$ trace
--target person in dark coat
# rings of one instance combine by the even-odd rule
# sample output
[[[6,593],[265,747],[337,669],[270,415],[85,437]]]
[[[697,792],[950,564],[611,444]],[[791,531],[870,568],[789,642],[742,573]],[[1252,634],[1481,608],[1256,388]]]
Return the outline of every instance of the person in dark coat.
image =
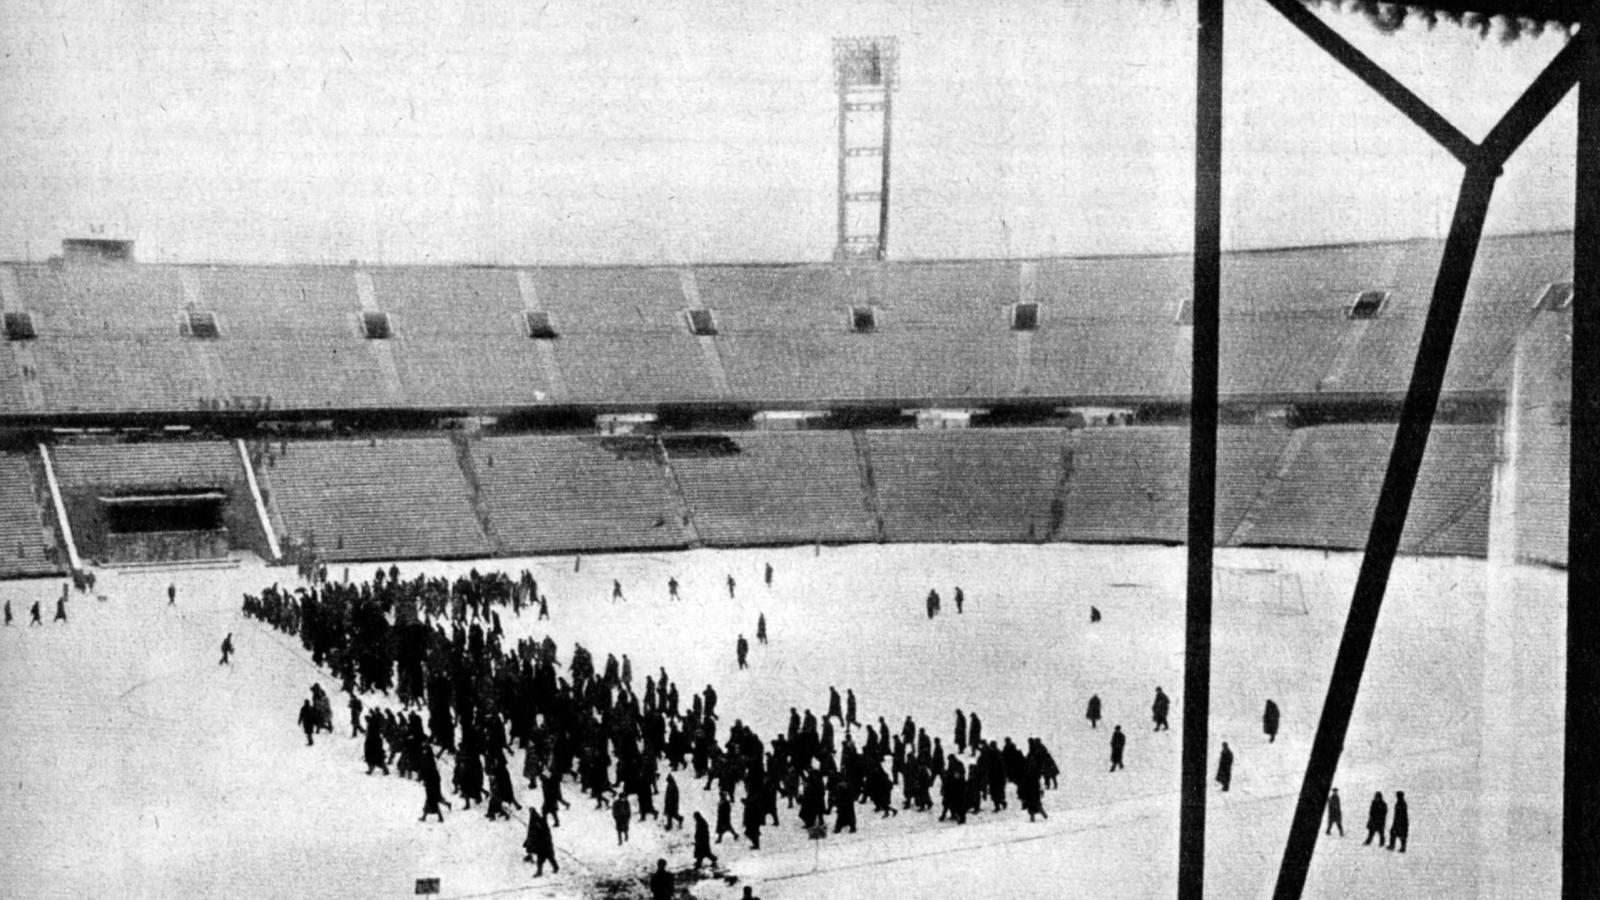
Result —
[[[31,606],[30,611],[31,617],[30,626],[37,625],[42,626],[40,602],[36,600]]]
[[[748,664],[747,660],[749,649],[749,644],[744,635],[739,634],[736,644],[736,652],[738,668],[742,670],[748,668]]]
[[[651,876],[648,882],[652,900],[672,900],[674,892],[674,879],[672,873],[666,869],[666,859],[658,859],[656,870]]]
[[[727,586],[730,599],[735,598],[735,591],[736,583],[734,578],[730,573],[727,577]]]
[[[829,691],[829,701],[827,713],[824,718],[824,721],[830,720],[836,718],[843,724],[844,720],[841,698],[835,687],[830,686]]]
[[[669,600],[676,601],[682,600],[679,591],[679,584],[674,575],[668,579]]]
[[[317,715],[309,699],[304,700],[298,718],[298,723],[305,733],[307,746],[313,746],[313,733],[317,725]]]
[[[761,832],[765,813],[762,805],[747,793],[742,802],[743,808],[742,820],[745,836],[750,840],[752,849],[759,850]]]
[[[1215,780],[1221,785],[1221,790],[1225,792],[1229,791],[1234,756],[1226,741],[1223,741]]]
[[[680,811],[680,793],[678,785],[673,775],[668,773],[664,797],[664,828],[670,831],[675,820],[680,828],[684,827],[684,819]]]
[[[629,836],[629,826],[632,810],[625,794],[619,794],[612,804],[611,809],[619,846],[627,841]]]
[[[728,794],[721,793],[717,807],[716,843],[721,843],[724,833],[737,837],[737,832],[731,824],[731,800]]]
[[[374,709],[369,713],[364,744],[364,758],[367,764],[367,774],[371,775],[375,768],[381,768],[386,776],[390,774],[387,762],[387,755],[383,739],[384,723],[378,711]]]
[[[10,627],[13,621],[13,614],[10,602],[8,599],[4,604],[4,616],[5,626]]]
[[[836,817],[833,833],[838,834],[847,828],[852,834],[857,832],[857,820],[855,806],[855,791],[853,786],[846,784],[842,777],[835,782],[833,794],[833,804],[835,809]]]
[[[167,595],[169,599],[169,606],[175,605],[175,599],[177,591],[175,583],[169,583],[167,590]]]
[[[559,873],[559,865],[556,859],[553,846],[553,838],[550,828],[542,813],[535,812],[530,814],[528,830],[523,845],[526,851],[524,861],[535,861],[537,866],[535,877],[541,877],[544,863],[549,862],[553,873]]]
[[[1125,735],[1121,732],[1120,725],[1115,725],[1111,740],[1111,773],[1123,768],[1123,756],[1126,740]]]
[[[930,590],[926,600],[926,605],[927,617],[931,620],[936,615],[939,605],[939,597],[936,590]]]
[[[561,790],[561,780],[559,775],[555,773],[548,773],[543,776],[541,787],[542,791],[541,813],[549,816],[553,827],[560,827],[559,816],[559,808],[570,808],[570,803],[564,799]]]
[[[219,661],[219,665],[230,664],[230,657],[234,650],[231,640],[231,632],[226,635],[224,640],[221,645],[221,657]]]
[[[1385,846],[1385,829],[1387,822],[1388,806],[1380,792],[1376,792],[1369,808],[1369,816],[1367,824],[1368,834],[1363,846],[1370,845],[1375,836],[1380,847]]]
[[[1330,834],[1334,827],[1337,827],[1342,838],[1344,832],[1342,821],[1342,806],[1337,787],[1333,788],[1327,802],[1327,826],[1324,834]]]
[[[1098,721],[1102,718],[1101,701],[1097,694],[1089,699],[1086,713],[1086,717],[1091,723],[1092,729],[1097,729]]]
[[[1102,615],[1096,606],[1091,606],[1090,619],[1091,624],[1100,622],[1102,619]]]
[[[1263,718],[1263,725],[1264,733],[1269,737],[1269,743],[1274,742],[1279,729],[1280,713],[1279,707],[1270,697],[1266,702]]]
[[[67,616],[65,610],[65,605],[66,597],[58,598],[56,611],[52,621],[67,622]]]
[[[613,603],[625,600],[620,580],[614,580],[613,582],[612,601]]]
[[[969,715],[968,744],[976,755],[982,744],[982,724],[978,714],[975,712]]]
[[[956,712],[954,731],[954,743],[957,748],[957,753],[964,753],[966,748],[967,736],[967,718],[963,711],[958,708]]]
[[[451,803],[443,797],[441,788],[440,775],[431,750],[424,746],[419,757],[422,761],[420,774],[425,790],[425,806],[419,821],[424,821],[429,814],[435,815],[439,822],[443,821],[440,806],[452,807]]]
[[[718,863],[718,857],[712,851],[709,825],[701,813],[695,811],[694,846],[695,866],[698,870],[708,858],[714,867]]]
[[[767,626],[764,612],[758,615],[756,635],[758,643],[764,646],[768,644]]]
[[[360,719],[363,708],[362,701],[352,692],[348,705],[350,713],[351,733],[352,738],[361,733],[362,729]]]
[[[766,588],[771,588],[773,580],[774,570],[770,563],[766,563],[765,566],[764,579]]]
[[[954,601],[958,615],[963,613],[964,599],[964,591],[957,585],[954,594]]]
[[[1400,853],[1406,852],[1407,839],[1409,830],[1409,819],[1408,808],[1404,793],[1400,791],[1396,791],[1390,830],[1389,842],[1387,846],[1389,850],[1395,850],[1398,841]]]
[[[539,598],[539,610],[537,619],[542,620],[549,620],[548,596],[541,595]]]
[[[848,726],[859,726],[858,718],[857,701],[852,689],[847,689],[846,696],[846,707],[844,723]]]
[[[1158,685],[1152,705],[1152,715],[1154,723],[1154,731],[1170,730],[1167,719],[1170,706],[1170,700]]]

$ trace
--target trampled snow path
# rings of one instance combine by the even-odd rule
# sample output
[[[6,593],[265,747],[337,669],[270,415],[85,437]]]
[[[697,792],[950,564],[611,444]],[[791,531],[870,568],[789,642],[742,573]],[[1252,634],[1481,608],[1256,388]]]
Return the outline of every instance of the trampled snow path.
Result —
[[[897,731],[906,714],[948,743],[955,707],[980,713],[988,737],[1043,738],[1062,766],[1061,789],[1045,795],[1051,819],[1032,824],[1018,810],[977,815],[961,828],[912,811],[884,822],[862,807],[860,833],[809,841],[788,809],[755,853],[729,839],[718,847],[724,869],[766,897],[1170,897],[1175,876],[1182,675],[1182,549],[1053,546],[873,546],[584,557],[478,562],[479,569],[530,567],[553,602],[551,623],[505,617],[510,634],[553,635],[565,661],[576,639],[597,654],[630,655],[636,686],[664,664],[685,695],[714,682],[723,712],[770,736],[785,725],[790,705],[823,713],[829,685],[856,689],[863,723],[884,716]],[[658,855],[687,867],[689,834],[636,823],[630,844],[618,850],[608,817],[568,787],[574,806],[554,834],[564,870],[536,881],[521,856],[522,821],[487,823],[478,811],[447,810],[445,824],[419,824],[421,785],[396,778],[367,777],[332,680],[312,668],[296,641],[239,615],[240,594],[294,573],[246,565],[236,570],[100,576],[102,602],[74,595],[67,626],[48,624],[59,581],[0,583],[19,621],[0,637],[0,781],[8,814],[0,820],[0,883],[18,897],[410,896],[415,877],[440,876],[444,896],[584,897],[598,879],[644,878]],[[1340,774],[1348,836],[1322,842],[1307,895],[1332,897],[1475,896],[1487,857],[1537,896],[1554,884],[1559,840],[1562,576],[1522,571],[1515,590],[1516,641],[1545,663],[1517,674],[1517,721],[1545,724],[1518,732],[1516,758],[1538,790],[1516,798],[1516,815],[1548,825],[1546,841],[1483,847],[1480,837],[1481,610],[1489,567],[1479,560],[1401,560],[1382,620]],[[1229,565],[1267,563],[1302,573],[1313,615],[1288,617],[1220,600],[1216,620],[1212,745],[1227,739],[1237,755],[1232,792],[1211,794],[1207,881],[1214,896],[1256,897],[1272,881],[1355,571],[1355,556],[1299,552],[1225,551]],[[1360,845],[1371,791],[1405,790],[1412,809],[1412,848],[1404,857]],[[342,728],[307,749],[293,717],[313,680],[330,690]],[[752,647],[750,671],[736,670],[732,643],[765,612],[772,644]],[[1157,683],[1174,696],[1173,731],[1150,734],[1148,704]],[[1126,772],[1105,773],[1108,727],[1118,721],[1129,734]],[[681,774],[685,816],[714,815],[714,797]],[[1260,732],[1260,708],[1269,695],[1284,709],[1283,733],[1269,746]],[[1091,691],[1104,698],[1107,720],[1094,732],[1081,717]],[[401,564],[402,574],[463,572],[471,563]],[[929,623],[921,605],[930,586],[945,596],[945,614]],[[711,879],[695,885],[696,896],[737,897],[740,889]],[[216,666],[220,638],[233,631],[237,665]],[[47,626],[27,628],[26,606],[41,598]],[[622,580],[629,601],[609,603],[611,578]],[[682,603],[665,599],[669,574],[681,581]],[[950,596],[960,583],[969,600],[957,617]],[[760,584],[765,561],[777,569],[772,590]],[[179,583],[178,606],[167,608],[164,588]],[[1105,611],[1103,623],[1088,625],[1089,602]]]

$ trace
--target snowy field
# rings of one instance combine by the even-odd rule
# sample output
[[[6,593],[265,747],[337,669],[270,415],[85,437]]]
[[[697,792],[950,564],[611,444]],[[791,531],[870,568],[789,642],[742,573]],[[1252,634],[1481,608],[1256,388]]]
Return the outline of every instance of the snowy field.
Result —
[[[955,826],[913,811],[883,822],[862,806],[860,833],[810,841],[786,808],[756,853],[730,840],[717,847],[725,877],[692,885],[694,897],[735,897],[748,884],[763,898],[1165,897],[1174,893],[1182,703],[1183,548],[967,545],[716,551],[585,557],[481,562],[480,568],[531,569],[551,599],[552,622],[505,618],[510,636],[552,634],[565,664],[576,639],[596,654],[630,655],[636,685],[663,665],[685,694],[715,683],[725,723],[738,717],[768,738],[783,728],[791,705],[824,713],[829,685],[855,689],[863,723],[882,717],[897,731],[907,714],[949,745],[955,707],[980,713],[990,739],[1042,737],[1062,767],[1060,789],[1045,794],[1049,820],[1031,824],[1017,806]],[[296,576],[246,560],[238,569],[98,575],[101,600],[73,595],[66,625],[50,623],[59,580],[0,583],[18,621],[0,636],[0,886],[4,897],[410,897],[416,877],[440,877],[443,897],[597,897],[603,880],[642,879],[661,855],[677,870],[691,864],[688,833],[635,824],[630,845],[617,849],[609,818],[567,787],[575,806],[554,832],[562,873],[536,880],[520,856],[525,817],[491,824],[476,810],[420,825],[420,783],[367,775],[333,680],[315,669],[296,641],[240,615],[241,593]],[[1397,565],[1338,777],[1347,834],[1320,843],[1306,895],[1333,898],[1547,896],[1555,889],[1559,854],[1564,575],[1537,569],[1496,574],[1479,560],[1402,559]],[[1311,614],[1287,615],[1220,596],[1215,619],[1212,756],[1225,739],[1236,754],[1233,791],[1210,793],[1207,880],[1212,897],[1261,897],[1274,877],[1359,559],[1358,555],[1224,550],[1222,565],[1274,567],[1299,574]],[[1404,789],[1411,807],[1411,850],[1404,855],[1361,846],[1368,800]],[[330,691],[341,728],[306,748],[294,716],[313,681]],[[1490,795],[1535,839],[1505,844],[1483,823]],[[733,644],[741,632],[753,641],[758,612],[767,616],[771,645],[752,647],[750,670],[737,671]],[[1148,706],[1157,684],[1173,696],[1172,731],[1152,734]],[[1109,727],[1119,722],[1129,735],[1125,772],[1107,773]],[[682,776],[685,816],[714,813],[714,796]],[[1282,733],[1268,745],[1259,718],[1269,696],[1283,709]],[[463,572],[470,563],[401,563],[402,574]],[[1103,697],[1106,719],[1097,732],[1082,717],[1091,692]],[[922,601],[931,586],[944,596],[944,614],[930,623]],[[217,666],[219,642],[233,632],[235,665]],[[27,606],[42,599],[45,627],[27,627]],[[1515,667],[1485,680],[1485,653]],[[629,601],[609,603],[611,579],[621,579]],[[680,580],[684,602],[667,601],[666,580]],[[950,599],[957,584],[969,599],[961,616]],[[1486,768],[1484,759],[1514,764],[1517,776]],[[777,570],[771,590],[761,585],[764,562]],[[176,607],[165,604],[169,580],[179,585]],[[1091,602],[1105,619],[1090,626]]]

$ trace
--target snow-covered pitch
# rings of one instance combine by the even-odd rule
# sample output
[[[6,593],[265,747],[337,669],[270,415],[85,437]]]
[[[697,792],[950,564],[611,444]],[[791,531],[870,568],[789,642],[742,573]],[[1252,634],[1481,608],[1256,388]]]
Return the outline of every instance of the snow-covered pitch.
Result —
[[[636,686],[663,665],[687,695],[714,683],[725,724],[738,717],[768,738],[784,727],[790,706],[825,713],[829,685],[855,689],[863,723],[884,717],[896,731],[908,714],[949,746],[955,708],[981,714],[986,737],[1043,738],[1064,770],[1038,824],[1018,809],[982,813],[960,827],[912,811],[884,821],[862,806],[860,833],[810,841],[788,808],[754,853],[743,842],[718,844],[722,876],[695,883],[694,896],[735,898],[747,883],[763,898],[1165,897],[1174,894],[1182,711],[1183,548],[959,545],[765,549],[584,557],[577,572],[572,557],[399,565],[403,575],[530,567],[551,600],[552,622],[501,612],[510,636],[552,634],[566,663],[575,639],[597,654],[630,655]],[[602,897],[601,882],[631,879],[637,893],[658,855],[687,868],[691,833],[636,823],[630,844],[617,848],[609,817],[569,786],[573,807],[554,834],[562,873],[535,880],[520,851],[526,817],[489,823],[478,809],[421,825],[422,785],[395,777],[367,776],[334,680],[314,668],[296,641],[240,614],[241,595],[295,574],[246,562],[236,569],[99,575],[98,599],[73,594],[67,624],[51,623],[60,580],[0,583],[17,619],[0,637],[0,893],[8,897],[410,897],[415,878],[440,877],[443,897]],[[1338,776],[1347,835],[1321,840],[1306,891],[1312,897],[1476,896],[1486,868],[1510,872],[1530,897],[1554,890],[1559,864],[1564,575],[1534,569],[1499,578],[1483,560],[1398,560]],[[1274,877],[1359,560],[1358,554],[1227,550],[1219,563],[1297,572],[1311,614],[1288,616],[1220,595],[1215,616],[1211,759],[1224,739],[1236,754],[1232,791],[1210,791],[1207,882],[1212,897],[1260,897]],[[1484,769],[1487,758],[1511,759],[1521,772],[1511,812],[1547,839],[1509,845],[1483,837],[1483,799],[1511,773]],[[1413,827],[1406,855],[1362,846],[1368,800],[1399,789],[1408,796]],[[1502,611],[1491,629],[1543,661],[1517,671],[1514,700],[1496,699],[1484,672],[1486,608]],[[308,748],[294,718],[312,682],[334,696],[336,729]],[[1514,751],[1487,746],[1483,713],[1511,705],[1519,723]],[[1152,734],[1149,704],[1157,684],[1173,696],[1172,731]],[[681,772],[685,815],[714,813],[715,796]],[[1129,735],[1125,772],[1107,773],[1109,728],[1118,722]],[[1276,744],[1262,734],[1261,711],[1270,696],[1284,711]],[[1094,731],[1083,716],[1092,692],[1104,699],[1106,720]],[[749,671],[737,671],[733,644],[741,633],[752,640]],[[232,666],[218,666],[219,644],[230,630],[237,650]],[[945,612],[929,622],[923,597],[938,588]],[[771,645],[754,644],[757,614],[767,617]],[[29,628],[26,608],[37,598],[46,624]],[[611,579],[621,579],[628,601],[610,603]],[[668,576],[681,581],[682,602],[667,600]],[[962,615],[950,600],[957,584],[968,598]],[[764,563],[776,569],[772,588],[762,585]],[[371,578],[371,565],[351,567],[350,577]],[[177,604],[167,606],[167,583],[177,581]],[[1485,607],[1491,590],[1513,595]]]

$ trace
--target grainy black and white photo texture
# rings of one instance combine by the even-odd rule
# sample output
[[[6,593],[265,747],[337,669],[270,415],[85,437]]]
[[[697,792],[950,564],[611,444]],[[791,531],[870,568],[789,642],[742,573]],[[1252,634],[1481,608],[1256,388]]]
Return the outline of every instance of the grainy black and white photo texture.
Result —
[[[752,4],[721,0],[459,0],[280,4],[3,0],[0,25],[0,894],[17,898],[1105,898],[1571,898],[1600,896],[1599,611],[1600,487],[1600,445],[1600,280],[1600,4],[1547,0],[1383,3],[1330,0],[925,0]]]

